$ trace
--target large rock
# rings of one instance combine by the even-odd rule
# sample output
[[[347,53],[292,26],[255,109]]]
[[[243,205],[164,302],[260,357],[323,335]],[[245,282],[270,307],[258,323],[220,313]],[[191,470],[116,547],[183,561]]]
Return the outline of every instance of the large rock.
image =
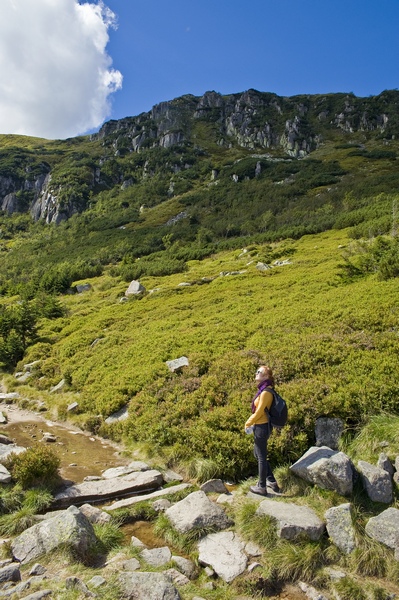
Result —
[[[329,536],[332,541],[343,553],[348,554],[354,550],[356,546],[355,533],[352,522],[351,505],[347,503],[328,509],[325,513],[327,531]]]
[[[349,458],[342,452],[337,452],[325,446],[320,447],[312,447],[295,463],[290,468],[293,473],[311,483],[317,485],[322,488],[336,491],[340,494],[346,496],[351,494],[353,489],[353,467]]]
[[[225,529],[233,523],[221,508],[210,501],[203,490],[192,493],[166,510],[165,514],[177,531],[181,533],[186,533],[194,529],[209,527],[217,529]]]
[[[365,530],[367,534],[373,539],[395,550],[395,556],[396,560],[399,560],[399,510],[395,508],[390,507],[375,517],[370,518],[366,525]]]
[[[292,540],[303,534],[312,541],[318,540],[323,534],[325,529],[325,525],[311,508],[304,506],[299,506],[292,503],[288,503],[265,499],[260,504],[256,512],[259,515],[267,515],[272,517],[276,520],[277,526],[277,535],[283,539]]]
[[[14,582],[21,581],[20,565],[17,563],[10,563],[0,568],[0,584],[7,582]]]
[[[338,418],[320,417],[316,419],[315,427],[316,447],[326,446],[334,450],[338,450],[338,444],[344,428],[344,424],[342,420]]]
[[[91,545],[95,543],[96,539],[92,525],[76,506],[72,506],[65,511],[50,519],[47,519],[26,530],[11,542],[11,548],[12,554],[15,559],[23,564],[27,563],[42,555],[54,550],[60,546],[67,546],[72,548],[80,556],[84,557]]]
[[[161,573],[151,572],[131,572],[127,573],[123,573],[119,576],[119,580],[122,590],[122,597],[131,600],[180,600],[180,594],[166,576]]]
[[[172,555],[170,549],[166,546],[162,547],[149,549],[143,549],[141,552],[141,556],[146,563],[153,567],[160,567],[166,565],[171,559]]]
[[[129,286],[125,292],[126,297],[138,295],[145,293],[146,289],[145,288],[139,281],[133,280],[129,285]]]
[[[244,572],[247,566],[248,559],[244,551],[245,544],[238,535],[231,531],[227,532],[220,532],[208,535],[198,542],[199,557],[199,561],[202,565],[211,566],[218,576],[228,583]]]
[[[173,493],[179,492],[191,487],[191,484],[184,483],[173,486],[153,492],[141,495],[138,495],[120,500],[115,502],[107,507],[107,511],[111,511],[115,510],[136,504],[140,502],[159,498],[175,494]]]
[[[393,489],[391,475],[385,470],[377,466],[371,464],[365,461],[359,460],[358,462],[358,466],[365,489],[370,499],[375,502],[379,502],[388,504],[392,502],[393,496]]]
[[[159,488],[163,481],[162,475],[159,471],[153,470],[142,472],[134,472],[127,475],[108,480],[88,481],[68,487],[54,496],[53,507],[65,507],[74,504],[78,505],[89,502],[102,501],[138,491],[155,489]]]

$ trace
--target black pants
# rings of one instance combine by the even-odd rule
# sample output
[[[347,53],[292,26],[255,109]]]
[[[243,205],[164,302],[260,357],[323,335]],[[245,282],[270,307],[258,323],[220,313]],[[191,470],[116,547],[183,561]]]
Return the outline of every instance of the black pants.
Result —
[[[266,480],[272,482],[276,481],[267,458],[267,442],[270,436],[271,430],[268,423],[253,426],[254,428],[254,455],[258,462],[258,466],[259,478],[258,485],[262,487],[266,487]]]

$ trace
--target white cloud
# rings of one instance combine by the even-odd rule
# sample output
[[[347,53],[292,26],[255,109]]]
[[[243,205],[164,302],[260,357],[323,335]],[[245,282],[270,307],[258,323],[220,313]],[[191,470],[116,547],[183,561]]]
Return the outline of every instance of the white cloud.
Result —
[[[81,4],[76,0],[1,0],[0,41],[0,133],[16,133],[53,139],[71,137],[100,126],[110,113],[109,95],[122,87],[122,76],[120,72],[112,68],[112,61],[105,49],[109,40],[108,29],[115,26],[115,15],[102,2]]]

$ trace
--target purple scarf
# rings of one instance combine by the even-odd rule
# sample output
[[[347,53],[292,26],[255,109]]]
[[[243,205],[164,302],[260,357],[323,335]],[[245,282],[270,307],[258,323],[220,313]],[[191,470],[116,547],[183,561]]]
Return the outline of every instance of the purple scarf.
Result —
[[[273,387],[272,384],[271,380],[267,379],[265,381],[261,382],[258,386],[258,391],[252,401],[251,409],[253,414],[256,410],[255,401],[258,396],[268,387]]]

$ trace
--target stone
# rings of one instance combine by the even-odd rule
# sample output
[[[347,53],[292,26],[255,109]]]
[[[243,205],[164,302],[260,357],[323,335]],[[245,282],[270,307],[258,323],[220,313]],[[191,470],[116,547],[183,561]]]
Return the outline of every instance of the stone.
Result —
[[[145,494],[123,499],[115,502],[107,507],[108,512],[136,504],[136,503],[174,494],[174,493],[179,492],[191,487],[191,484],[185,483],[152,492]]]
[[[334,450],[338,450],[338,444],[344,429],[344,424],[342,419],[336,418],[320,417],[316,419],[315,427],[316,447],[326,446]]]
[[[221,508],[209,500],[204,491],[198,491],[192,493],[166,510],[165,514],[175,528],[180,533],[186,533],[194,529],[198,529],[208,527],[213,527],[216,529],[225,529],[233,523]]]
[[[72,412],[76,411],[79,405],[79,403],[75,401],[75,402],[70,403],[67,407],[67,412]]]
[[[163,474],[164,479],[165,483],[170,483],[176,481],[183,481],[183,477],[179,474],[173,471],[173,470],[167,469]]]
[[[9,582],[14,582],[21,581],[21,575],[19,562],[18,564],[13,562],[1,568],[0,569],[0,583]]]
[[[145,549],[141,551],[141,556],[145,562],[151,566],[155,567],[159,567],[163,566],[168,563],[171,559],[172,555],[170,550],[166,545],[165,547],[149,549]]]
[[[0,434],[0,444],[3,444],[8,445],[13,443],[13,441],[8,437],[6,435]]]
[[[134,492],[159,488],[163,481],[162,475],[159,471],[153,470],[142,472],[134,472],[127,475],[108,480],[104,480],[88,482],[73,485],[58,493],[54,496],[53,503],[53,508],[60,508],[68,506],[72,504],[83,504],[89,501],[92,502],[111,498]]]
[[[172,555],[172,560],[180,572],[182,572],[187,578],[191,580],[195,578],[197,574],[197,570],[196,566],[194,562],[184,557]]]
[[[140,563],[136,558],[132,558],[127,560],[122,563],[122,566],[125,571],[136,571],[140,569]]]
[[[165,498],[162,498],[158,500],[155,500],[152,504],[153,509],[157,512],[165,512],[172,504],[169,500]]]
[[[61,379],[58,384],[50,388],[50,393],[54,393],[62,390],[66,384],[66,383],[65,379]]]
[[[94,588],[97,588],[103,585],[107,582],[105,578],[99,575],[97,575],[93,577],[88,581],[88,585],[89,585]]]
[[[164,571],[164,575],[173,583],[176,585],[181,586],[187,585],[190,581],[186,576],[177,570],[173,568],[171,568]]]
[[[237,534],[231,531],[226,532],[221,532],[210,534],[206,536],[198,542],[199,560],[200,564],[211,566],[220,578],[229,583],[244,572],[247,567],[248,560],[244,550],[245,544]]]
[[[370,499],[375,502],[379,502],[388,504],[392,502],[393,496],[393,489],[391,477],[387,471],[360,459],[358,462],[358,468],[366,491]]]
[[[296,475],[304,479],[310,483],[317,485],[323,489],[333,490],[344,496],[350,495],[353,490],[353,467],[349,458],[342,452],[337,452],[325,446],[320,447],[312,447],[297,461],[289,469]]]
[[[380,453],[377,463],[377,466],[382,469],[386,471],[392,476],[393,476],[395,470],[391,462],[388,457],[385,453]]]
[[[82,293],[87,292],[92,290],[92,287],[90,283],[86,283],[84,284],[80,284],[76,285],[76,289],[77,293]]]
[[[6,402],[6,403],[16,399],[20,398],[20,394],[17,392],[13,392],[9,393],[0,393],[0,401],[2,402]]]
[[[124,292],[126,297],[138,295],[145,293],[146,289],[145,288],[139,281],[133,280],[129,285],[128,289]]]
[[[0,483],[5,484],[10,482],[12,478],[10,473],[6,467],[4,465],[0,464]]]
[[[147,547],[140,539],[135,536],[131,536],[131,545],[136,548],[143,549],[147,548]]]
[[[132,599],[159,600],[180,600],[180,595],[178,591],[164,574],[155,572],[140,572],[130,573],[121,573],[118,579],[122,589],[123,597]]]
[[[0,444],[0,464],[3,464],[8,458],[11,454],[19,454],[26,451],[26,447],[17,446],[17,445],[13,443],[6,445]]]
[[[373,539],[395,550],[395,556],[396,560],[399,560],[399,510],[393,507],[389,507],[378,515],[369,519],[365,527],[366,533]]]
[[[129,474],[135,472],[151,470],[148,464],[142,461],[133,461],[127,465],[123,466],[116,467],[105,470],[102,474],[103,479],[110,479],[121,476]]]
[[[98,508],[93,506],[87,503],[79,507],[79,509],[93,525],[94,523],[101,524],[109,523],[112,518],[108,513]]]
[[[13,540],[11,544],[11,551],[14,558],[23,564],[27,563],[42,555],[46,554],[60,546],[70,546],[80,556],[85,556],[90,546],[94,544],[96,539],[92,525],[85,516],[81,513],[77,507],[73,506],[52,518],[44,520],[29,528]]]
[[[304,582],[298,582],[298,586],[304,593],[309,600],[327,600],[329,599],[325,596],[315,588],[312,586]]]
[[[105,423],[107,424],[111,424],[115,422],[126,420],[128,417],[128,406],[126,405],[105,419]],[[128,299],[124,298],[122,299],[128,301],[126,300]]]
[[[272,267],[271,266],[267,264],[262,262],[258,262],[256,265],[256,269],[260,271],[266,271],[272,269]]]
[[[91,592],[85,583],[79,578],[75,576],[68,576],[65,581],[65,585],[66,589],[78,590],[83,593],[85,597],[97,597],[95,593]]]
[[[43,575],[46,571],[47,570],[46,567],[45,567],[39,563],[35,563],[29,572],[29,575],[32,576],[38,576]]]
[[[166,361],[166,364],[171,372],[174,372],[178,370],[184,366],[188,366],[189,365],[189,361],[187,357],[183,356],[182,357],[168,361]]]
[[[217,504],[230,504],[230,505],[234,503],[234,491],[233,493],[227,492],[229,493],[220,494],[216,500]]]
[[[288,540],[293,540],[302,535],[313,541],[318,541],[323,534],[325,529],[325,525],[311,508],[290,503],[281,502],[269,499],[264,499],[257,508],[256,515],[267,515],[273,517],[276,521],[276,525],[277,535],[281,538]]]
[[[212,479],[205,482],[205,483],[200,486],[200,489],[206,493],[215,493],[224,494],[228,492],[228,491],[225,485],[222,480],[218,479]]]
[[[356,547],[355,531],[352,522],[351,505],[348,503],[333,507],[332,507],[325,512],[326,526],[328,534],[333,543],[345,554],[350,554]]]

